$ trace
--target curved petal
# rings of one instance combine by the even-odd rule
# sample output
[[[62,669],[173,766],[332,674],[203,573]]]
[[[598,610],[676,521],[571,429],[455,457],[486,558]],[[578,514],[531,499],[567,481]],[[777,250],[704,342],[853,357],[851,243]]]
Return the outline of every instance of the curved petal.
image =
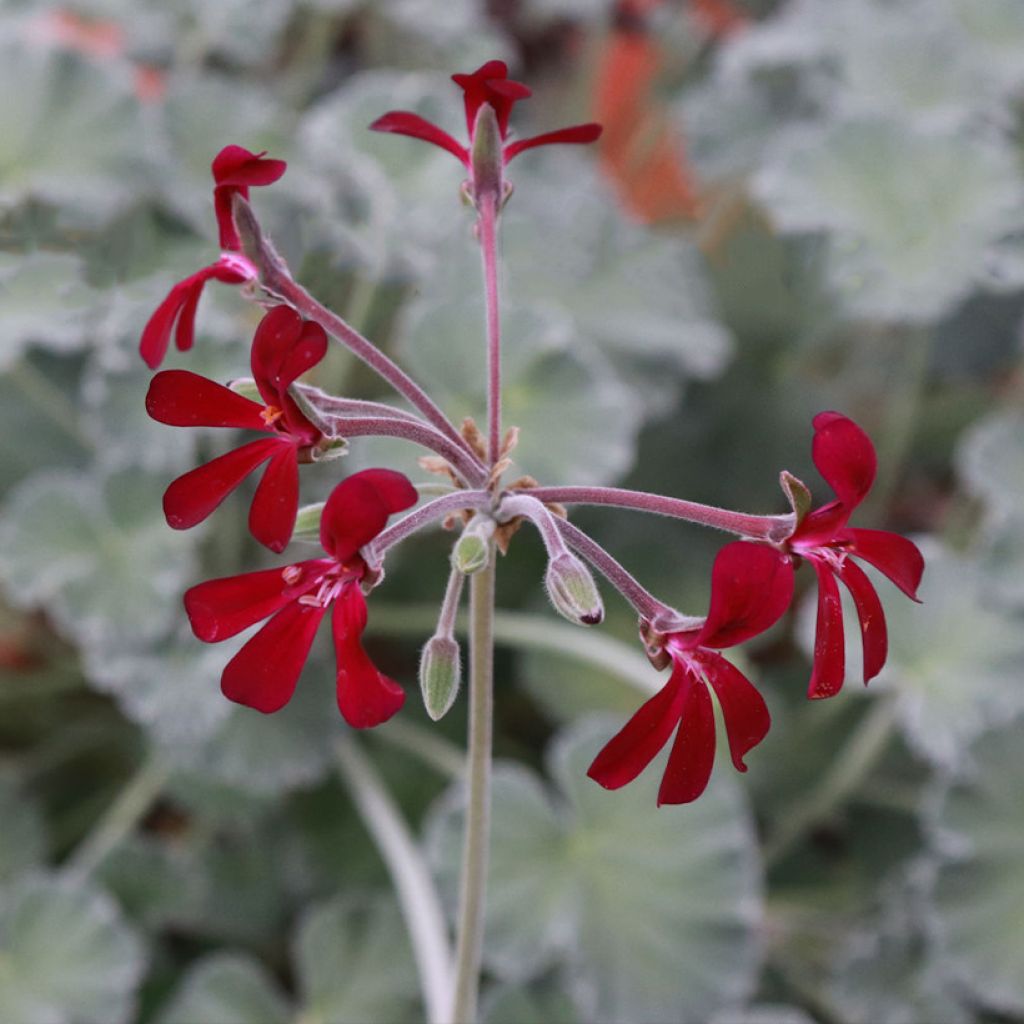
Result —
[[[202,641],[212,643],[227,639],[276,612],[286,604],[317,586],[326,570],[334,565],[329,559],[312,559],[288,566],[206,581],[190,588],[184,596],[185,608],[194,634]]]
[[[679,730],[673,743],[658,795],[658,805],[688,803],[698,798],[706,788],[713,767],[716,741],[713,707],[707,687],[691,675],[683,703]]]
[[[704,652],[701,656],[708,680],[713,688],[721,707],[727,734],[732,762],[738,771],[746,772],[747,768],[743,760],[746,754],[763,740],[769,730],[771,722],[770,715],[763,697],[748,679],[725,658],[712,652]]]
[[[879,673],[887,658],[887,629],[883,608],[874,587],[868,577],[851,559],[846,558],[839,570],[839,576],[848,589],[854,600],[862,634],[864,681],[865,685]]]
[[[268,405],[280,405],[281,372],[290,352],[302,336],[303,318],[287,305],[278,305],[269,310],[261,320],[255,331],[250,354],[252,373],[262,397]]]
[[[450,135],[435,125],[418,115],[410,112],[400,111],[391,111],[377,119],[369,126],[370,130],[404,135],[430,143],[447,151],[468,167],[469,161],[468,151]]]
[[[844,534],[852,540],[851,552],[857,557],[865,560],[879,570],[904,593],[917,602],[917,592],[924,570],[924,558],[915,544],[903,536],[887,531],[856,528],[848,528]]]
[[[813,667],[808,692],[809,699],[820,699],[834,696],[842,687],[845,674],[845,657],[843,615],[838,585],[828,565],[814,559],[810,560],[818,577],[818,603]]]
[[[538,147],[555,144],[589,144],[594,142],[602,135],[603,127],[598,123],[587,123],[568,127],[525,139],[515,141],[506,145],[504,152],[506,164],[524,151]]]
[[[354,728],[369,728],[380,724],[392,717],[404,704],[405,692],[397,683],[380,673],[362,647],[361,637],[367,618],[365,601],[357,583],[353,580],[335,602],[332,623],[337,662],[336,694],[338,707],[346,722]]]
[[[260,464],[273,456],[283,442],[276,437],[252,442],[229,452],[187,473],[173,481],[164,494],[163,507],[167,523],[174,529],[187,529],[193,527],[210,515],[231,491]]]
[[[222,385],[198,374],[185,370],[174,369],[157,373],[151,381],[146,398],[146,409],[151,418],[166,425],[192,427],[231,427],[266,431],[267,426],[262,416],[264,407]]]
[[[625,725],[601,750],[588,769],[588,776],[605,788],[612,790],[622,787],[635,779],[665,745],[679,722],[683,704],[685,667],[676,666],[664,687],[641,706]]]
[[[165,358],[175,321],[186,304],[190,303],[194,315],[198,297],[205,283],[211,275],[209,267],[174,285],[166,297],[158,306],[147,322],[141,335],[139,351],[143,359],[151,369],[156,369]]]
[[[688,646],[723,648],[735,645],[762,633],[776,622],[788,608],[793,594],[794,572],[788,555],[766,545],[736,540],[725,546],[716,557],[712,571],[711,596],[708,616],[702,629]]]
[[[299,337],[292,347],[286,354],[279,371],[279,387],[284,391],[298,378],[320,362],[326,354],[328,346],[327,334],[320,325],[311,321],[304,321]]]
[[[850,419],[836,412],[822,412],[813,419],[815,434],[812,445],[812,457],[816,467],[848,511],[856,507],[868,493],[874,481],[877,469],[877,458],[873,444],[865,432]]]
[[[221,680],[222,691],[228,699],[268,714],[279,710],[289,702],[326,609],[322,606],[302,604],[294,600],[282,609],[238,651],[225,668]]]
[[[240,187],[269,185],[280,179],[287,169],[286,161],[266,157],[266,150],[257,154],[237,145],[229,145],[222,148],[211,163],[211,169],[215,182],[219,186],[233,186]]]
[[[277,553],[284,550],[291,538],[298,509],[299,489],[298,463],[296,446],[290,443],[280,444],[278,452],[273,455],[256,490],[250,509],[248,521],[250,532],[260,543]]]
[[[352,475],[337,486],[327,500],[321,518],[321,545],[340,562],[345,562],[382,530],[391,514],[409,508],[418,501],[418,492],[403,474],[388,469],[367,469]]]

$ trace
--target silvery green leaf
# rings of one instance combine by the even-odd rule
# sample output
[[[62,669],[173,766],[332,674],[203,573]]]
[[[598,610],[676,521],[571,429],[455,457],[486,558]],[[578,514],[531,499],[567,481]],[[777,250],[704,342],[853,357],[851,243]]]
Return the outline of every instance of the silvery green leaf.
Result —
[[[285,1024],[291,1019],[290,1008],[265,968],[250,956],[243,953],[221,952],[208,955],[191,966],[176,990],[169,1003],[158,1016],[158,1024]]]
[[[30,876],[12,882],[0,889],[0,1019],[21,1024],[91,1024],[99,1020],[113,1024],[126,1023],[133,1015],[135,996],[146,962],[142,945],[107,894],[89,885],[55,877]]]
[[[828,232],[827,269],[833,290],[852,313],[875,319],[925,323],[949,313],[974,289],[989,248],[1017,222],[1024,185],[1009,147],[988,136],[966,137],[956,132],[921,132],[884,120],[837,121],[818,131],[792,132],[781,138],[754,179],[754,191],[784,233]]]
[[[481,1017],[484,1024],[580,1024],[581,1020],[567,994],[561,991],[537,990],[506,985],[499,985],[486,992],[482,998]]]
[[[46,823],[40,808],[12,779],[0,775],[0,820],[3,824],[0,834],[0,888],[19,875],[41,863],[45,857],[47,845]]]
[[[613,719],[589,719],[560,734],[548,753],[553,792],[528,770],[516,765],[500,765],[494,779],[493,836],[483,961],[501,979],[518,983],[560,964],[581,1018],[608,1022],[646,1020],[704,1021],[718,1008],[734,1004],[750,993],[760,960],[755,930],[760,914],[760,884],[754,836],[737,787],[721,769],[701,799],[685,808],[658,811],[655,806],[662,757],[637,781],[618,792],[607,792],[586,777],[587,765],[617,727]],[[456,787],[441,800],[428,821],[427,843],[444,894],[453,895],[458,869],[464,796]]]
[[[231,61],[244,65],[269,65],[274,59],[290,18],[295,14],[296,0],[265,0],[261,3],[258,17],[254,17],[251,5],[244,0],[220,0],[215,4],[204,3],[200,0],[191,0],[187,7],[195,23],[195,30],[203,39],[208,48]]]
[[[1024,941],[1019,925],[1024,911],[1024,841],[1020,828],[1020,798],[1024,777],[1024,718],[1007,719],[999,728],[980,737],[971,749],[972,769],[953,782],[936,810],[935,823],[939,848],[945,855],[936,880],[934,903],[942,948],[954,976],[976,1002],[1012,1018],[1024,1013],[1024,985],[1019,967],[1024,953]]]
[[[300,922],[293,948],[293,956],[299,976],[303,1016],[336,1024],[404,1024],[423,1019],[419,1008],[417,978],[408,941],[397,906],[390,897],[378,896],[370,898],[342,897],[309,910]]]
[[[42,472],[21,484],[6,503],[4,520],[0,526],[0,572],[12,603],[21,608],[45,604],[59,629],[80,645],[108,653],[137,650],[163,634],[180,615],[179,598],[193,574],[193,542],[166,527],[159,503],[164,483],[144,474],[125,472],[100,480],[90,476]]]

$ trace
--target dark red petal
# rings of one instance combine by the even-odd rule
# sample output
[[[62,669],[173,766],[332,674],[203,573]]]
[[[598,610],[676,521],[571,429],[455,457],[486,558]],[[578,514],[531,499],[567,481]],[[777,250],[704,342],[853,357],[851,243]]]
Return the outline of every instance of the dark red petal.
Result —
[[[242,248],[242,243],[233,219],[233,196],[240,193],[244,198],[248,199],[248,190],[244,188],[226,187],[214,188],[214,201],[215,215],[218,225],[219,245],[222,250],[229,252],[240,252]]]
[[[832,501],[808,514],[790,537],[790,542],[797,551],[800,545],[811,547],[827,545],[833,541],[838,533],[845,527],[852,510],[839,501]]]
[[[178,312],[175,333],[175,344],[178,350],[182,352],[190,351],[194,344],[195,330],[195,321],[198,305],[202,296],[204,280],[203,282],[193,286],[187,294]],[[213,276],[212,272],[206,280]]]
[[[298,508],[299,489],[298,463],[296,446],[291,443],[282,443],[268,465],[256,490],[248,518],[250,532],[262,544],[278,554],[284,550],[291,538]]]
[[[450,135],[435,125],[420,116],[410,112],[400,111],[392,111],[375,120],[370,126],[370,130],[404,135],[433,144],[452,154],[461,162],[468,167],[469,161],[468,151]]]
[[[859,620],[862,637],[864,678],[865,685],[880,672],[887,658],[887,629],[883,608],[873,585],[867,576],[851,559],[846,558],[839,570],[839,576],[850,592],[854,600]]]
[[[191,301],[192,315],[205,282],[212,276],[212,268],[206,268],[174,285],[168,294],[151,316],[143,330],[140,341],[140,354],[151,370],[159,366],[165,356],[174,324],[184,306]]]
[[[690,676],[682,708],[680,727],[673,744],[658,795],[658,805],[688,803],[698,798],[706,788],[713,767],[716,741],[713,706],[707,687],[700,681]]]
[[[286,172],[287,164],[281,159],[265,158],[265,151],[257,154],[237,145],[230,145],[223,148],[214,159],[211,165],[211,170],[216,184],[220,186],[265,186],[276,182]]]
[[[809,699],[820,699],[834,696],[842,687],[845,674],[845,646],[842,608],[838,585],[829,566],[817,560],[810,560],[818,577],[818,602],[813,667],[808,693]]]
[[[282,369],[290,353],[302,336],[304,322],[301,316],[287,305],[278,305],[269,310],[261,320],[255,332],[251,349],[251,370],[261,395],[267,404],[279,406],[280,402]]]
[[[850,419],[836,412],[823,412],[815,417],[813,423],[815,431],[812,447],[812,456],[816,467],[848,511],[856,507],[868,493],[874,481],[877,469],[877,460],[874,446],[865,432]]]
[[[641,706],[620,731],[600,751],[588,770],[587,775],[606,789],[615,790],[631,782],[641,773],[664,746],[679,722],[685,689],[683,683],[685,669],[677,666],[663,688]]]
[[[338,485],[327,500],[321,518],[321,545],[340,562],[345,562],[382,530],[391,514],[409,508],[418,501],[418,492],[403,474],[388,469],[367,469],[352,475]]]
[[[852,539],[852,554],[865,560],[879,570],[910,598],[917,600],[917,592],[924,570],[924,558],[914,543],[900,535],[887,531],[856,528],[849,528],[843,535]]]
[[[259,430],[266,430],[266,423],[262,417],[263,407],[218,383],[186,370],[174,369],[157,373],[151,381],[146,398],[146,410],[154,420],[171,426],[192,426],[232,427]]]
[[[397,683],[380,673],[363,648],[360,639],[367,621],[366,604],[357,582],[352,581],[335,602],[332,623],[337,662],[336,696],[339,709],[346,722],[354,728],[371,728],[391,718],[404,704],[405,692]]]
[[[524,151],[537,147],[554,144],[587,144],[595,142],[602,135],[603,127],[596,123],[588,123],[568,127],[525,139],[515,141],[506,145],[504,152],[506,164]]]
[[[241,648],[224,669],[221,682],[222,693],[231,700],[266,713],[275,712],[287,704],[291,698],[326,608],[292,601],[281,610]]]
[[[689,646],[724,648],[740,643],[763,632],[776,622],[787,609],[792,598],[794,579],[792,564],[788,555],[766,545],[737,541],[727,545],[717,555],[712,572],[711,597],[708,616],[704,626]]]
[[[190,588],[184,596],[184,602],[193,632],[201,640],[210,643],[227,639],[276,612],[286,604],[316,587],[327,569],[334,565],[329,559],[314,559],[288,566],[206,581]]]
[[[499,60],[492,60],[487,62],[473,72],[453,74],[451,79],[464,91],[464,106],[468,134],[472,137],[476,117],[481,105],[492,98],[490,89],[507,79],[508,71],[506,63]],[[505,112],[506,120],[512,104],[507,104],[508,108]],[[503,138],[505,129],[501,128]],[[499,94],[495,93],[496,97],[500,98]]]
[[[747,770],[744,760],[745,755],[765,737],[770,727],[771,719],[764,699],[755,687],[738,669],[722,656],[711,652],[706,652],[701,655],[708,679],[715,692],[721,707],[727,734],[732,761],[737,770],[743,772]]]
[[[168,525],[175,529],[189,529],[208,517],[231,491],[260,464],[272,456],[283,442],[275,437],[252,442],[229,452],[187,473],[173,481],[164,494],[163,507]]]
[[[326,354],[328,346],[327,334],[320,325],[309,321],[304,321],[299,337],[284,358],[279,371],[279,385],[284,391],[302,375],[318,364]]]

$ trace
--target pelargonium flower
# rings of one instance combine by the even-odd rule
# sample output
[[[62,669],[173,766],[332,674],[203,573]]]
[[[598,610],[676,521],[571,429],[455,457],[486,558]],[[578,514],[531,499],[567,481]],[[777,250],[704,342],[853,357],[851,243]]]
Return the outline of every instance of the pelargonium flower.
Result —
[[[876,476],[877,462],[875,450],[866,433],[853,421],[837,412],[824,412],[815,417],[812,456],[817,469],[836,494],[835,500],[804,515],[784,545],[787,551],[810,562],[818,579],[817,623],[812,675],[807,696],[814,698],[831,697],[841,689],[845,674],[845,642],[841,602],[837,579],[843,583],[853,598],[862,634],[864,683],[878,674],[887,659],[888,644],[884,611],[873,584],[852,558],[858,558],[874,566],[914,601],[925,565],[919,549],[908,539],[888,531],[848,527],[848,519],[870,490]]]
[[[701,626],[657,637],[657,649],[669,658],[673,668],[667,684],[640,708],[618,734],[599,752],[587,774],[606,789],[618,789],[636,778],[676,732],[658,796],[658,805],[688,803],[699,797],[707,785],[713,765],[716,744],[715,723],[710,690],[714,690],[723,714],[732,760],[738,771],[745,772],[744,756],[765,737],[771,723],[764,700],[746,677],[717,651],[754,637],[774,624],[788,608],[793,592],[793,571],[785,554],[766,546],[736,540],[720,550],[713,567],[709,613]]]
[[[163,503],[167,524],[176,529],[187,529],[204,520],[257,467],[268,462],[250,508],[249,527],[254,537],[272,550],[280,553],[291,538],[297,512],[299,491],[298,464],[323,439],[319,430],[305,417],[289,393],[289,386],[324,357],[328,340],[321,326],[305,320],[287,306],[276,306],[265,315],[256,330],[251,351],[252,374],[264,405],[252,400],[219,383],[186,370],[164,370],[153,376],[146,400],[147,413],[155,420],[173,426],[207,426],[241,428],[260,431],[271,436],[243,445],[179,477],[166,490]]]
[[[194,343],[194,324],[197,307],[205,284],[210,280],[235,285],[257,280],[258,275],[255,267],[241,252],[241,243],[232,216],[232,199],[236,193],[248,199],[250,186],[268,185],[278,180],[285,172],[286,164],[283,160],[266,159],[264,153],[254,154],[240,146],[230,145],[223,148],[214,159],[211,167],[215,183],[214,202],[222,253],[217,261],[175,284],[147,322],[140,339],[140,355],[151,369],[156,369],[165,357],[173,331],[177,348],[181,351],[188,351]]]
[[[530,96],[532,91],[525,85],[508,78],[508,68],[502,60],[490,60],[470,74],[456,74],[451,77],[463,90],[469,146],[464,146],[448,133],[419,115],[406,111],[390,111],[369,125],[371,130],[407,135],[433,144],[452,154],[469,169],[477,117],[481,107],[487,104],[494,110],[502,142],[502,157],[505,164],[524,151],[540,146],[559,143],[578,144],[592,143],[601,135],[602,127],[595,123],[578,124],[522,140],[508,141],[508,123],[515,103]]]
[[[367,608],[360,584],[367,573],[367,564],[359,553],[385,526],[390,515],[414,505],[419,495],[405,475],[387,469],[368,469],[352,475],[335,487],[322,512],[320,540],[327,557],[298,562],[287,566],[204,582],[187,590],[183,601],[194,633],[202,641],[212,643],[227,639],[265,619],[270,620],[246,642],[225,667],[221,680],[222,692],[231,700],[268,714],[279,710],[290,701],[321,620],[332,605],[332,629],[337,661],[336,696],[343,719],[355,728],[368,728],[386,721],[402,707],[406,695],[401,687],[378,670],[362,647],[361,636],[367,621]]]

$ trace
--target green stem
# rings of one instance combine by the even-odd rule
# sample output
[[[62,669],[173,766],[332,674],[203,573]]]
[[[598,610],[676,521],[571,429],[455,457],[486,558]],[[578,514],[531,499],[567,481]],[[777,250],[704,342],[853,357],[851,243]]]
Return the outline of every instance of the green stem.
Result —
[[[363,821],[378,847],[391,877],[410,939],[430,1024],[440,1024],[445,1019],[450,997],[452,972],[451,955],[441,902],[429,871],[404,820],[369,759],[362,753],[356,740],[350,737],[335,745],[341,776],[347,785]]]
[[[472,1024],[476,1017],[484,923],[490,823],[490,787],[493,723],[493,661],[495,574],[494,553],[492,549],[488,567],[471,577],[469,650],[470,668],[469,703],[469,736],[467,766],[468,789],[458,917],[455,983],[452,1024]]]
[[[159,757],[153,756],[146,760],[90,832],[75,850],[66,867],[70,874],[81,877],[89,876],[140,823],[165,785],[171,770]]]
[[[764,847],[764,859],[767,867],[776,866],[793,848],[809,829],[839,806],[856,790],[873,768],[885,750],[896,726],[896,695],[887,695],[874,701],[874,705],[865,715],[847,743],[832,761],[828,772],[821,780],[785,817]]]

